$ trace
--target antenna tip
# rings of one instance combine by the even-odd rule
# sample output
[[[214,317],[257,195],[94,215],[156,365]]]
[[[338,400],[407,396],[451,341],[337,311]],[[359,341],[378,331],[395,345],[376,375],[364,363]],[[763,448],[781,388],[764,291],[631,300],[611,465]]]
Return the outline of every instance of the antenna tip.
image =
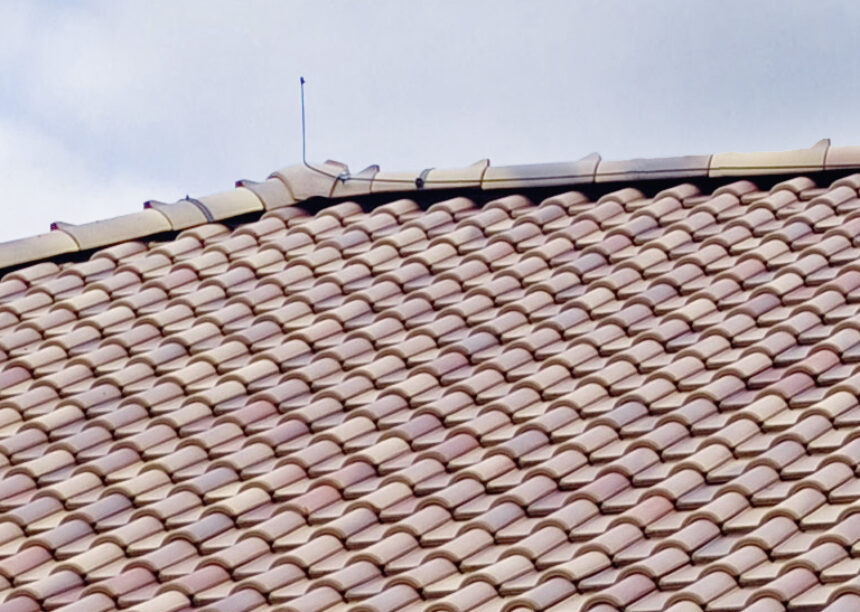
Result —
[[[304,85],[306,81],[305,80],[303,76],[300,76],[300,84]]]

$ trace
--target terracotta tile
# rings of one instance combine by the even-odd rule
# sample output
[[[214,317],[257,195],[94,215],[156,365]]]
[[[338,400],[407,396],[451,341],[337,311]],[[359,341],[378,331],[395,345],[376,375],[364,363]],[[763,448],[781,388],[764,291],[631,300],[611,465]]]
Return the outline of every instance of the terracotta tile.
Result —
[[[851,610],[855,606],[860,605],[860,595],[853,593],[844,593],[836,596],[823,610],[830,612],[839,612]]]
[[[370,612],[392,612],[395,610],[406,609],[411,604],[420,604],[420,597],[414,588],[404,584],[395,584],[376,595],[365,600],[360,604],[355,606],[355,611]]]
[[[266,602],[265,597],[253,589],[247,588],[239,590],[224,598],[212,603],[207,607],[211,610],[221,612],[248,612],[259,609],[265,606]]]

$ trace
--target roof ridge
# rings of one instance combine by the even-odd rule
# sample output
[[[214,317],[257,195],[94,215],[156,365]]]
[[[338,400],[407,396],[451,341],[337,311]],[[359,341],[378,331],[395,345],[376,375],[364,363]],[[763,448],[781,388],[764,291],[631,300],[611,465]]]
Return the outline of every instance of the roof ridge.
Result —
[[[771,152],[739,152],[609,161],[594,152],[576,161],[492,166],[488,158],[460,168],[429,168],[419,171],[391,172],[372,165],[352,176],[346,164],[330,160],[320,164],[296,164],[276,170],[265,181],[238,180],[234,189],[198,198],[185,197],[172,204],[151,200],[144,203],[142,211],[77,225],[58,221],[51,223],[51,232],[0,243],[0,270],[33,262],[169,232],[174,232],[251,213],[259,213],[316,198],[346,198],[388,192],[403,192],[461,188],[493,190],[696,177],[709,178],[753,176],[794,172],[815,172],[860,168],[860,146],[832,147],[829,139],[822,139],[810,148]]]

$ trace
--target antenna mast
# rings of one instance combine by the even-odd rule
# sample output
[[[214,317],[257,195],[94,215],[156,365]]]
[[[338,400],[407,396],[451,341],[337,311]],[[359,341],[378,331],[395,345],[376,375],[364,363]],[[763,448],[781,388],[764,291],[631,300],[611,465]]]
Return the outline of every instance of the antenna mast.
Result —
[[[305,106],[304,86],[306,81],[302,75],[300,78],[301,100],[301,112],[302,134],[302,158],[303,164],[307,166],[306,153],[306,129]]]

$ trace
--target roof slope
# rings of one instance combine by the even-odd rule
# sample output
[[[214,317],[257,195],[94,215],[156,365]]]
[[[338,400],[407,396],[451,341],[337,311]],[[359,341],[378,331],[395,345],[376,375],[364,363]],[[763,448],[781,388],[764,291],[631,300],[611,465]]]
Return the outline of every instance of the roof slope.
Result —
[[[315,215],[298,206],[276,207],[254,220],[228,225],[198,221],[177,235],[111,245],[80,261],[44,261],[7,273],[0,282],[0,598],[0,612],[39,610],[447,610],[710,610],[855,609],[860,603],[860,480],[860,367],[860,173],[821,185],[802,175],[765,189],[744,178],[703,193],[707,181],[694,179],[656,192],[648,182],[614,187],[595,201],[567,187],[536,203],[530,190],[480,203],[446,193],[424,208],[405,198],[365,209],[353,202],[326,202]],[[105,237],[78,232],[92,247]]]

